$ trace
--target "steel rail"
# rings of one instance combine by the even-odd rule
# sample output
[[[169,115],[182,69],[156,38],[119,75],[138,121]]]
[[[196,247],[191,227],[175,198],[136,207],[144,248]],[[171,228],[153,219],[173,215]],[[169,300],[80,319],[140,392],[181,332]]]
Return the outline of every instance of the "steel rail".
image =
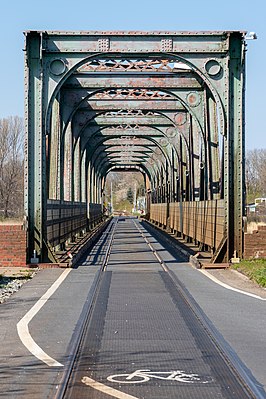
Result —
[[[141,235],[144,239],[147,244],[151,250],[153,254],[157,260],[158,261],[165,272],[169,272],[169,270],[168,268],[153,246],[148,239],[141,230],[139,226],[138,226],[134,220],[133,221],[133,222],[135,226],[138,230]]]
[[[103,273],[106,269],[112,246],[115,230],[117,223],[118,219],[114,219],[108,226],[106,231],[102,233],[106,239],[109,235],[109,239],[106,252],[100,268],[97,273],[93,284],[90,290],[86,301],[84,305],[78,322],[77,333],[71,343],[68,351],[70,359],[63,373],[60,381],[58,385],[58,389],[53,399],[63,399],[66,393],[68,385],[74,365],[76,359],[83,340],[86,333],[87,327],[89,323],[93,308],[97,298]]]
[[[225,361],[231,371],[239,382],[246,390],[252,399],[265,399],[257,385],[247,373],[245,367],[229,345],[223,338],[219,332],[212,324],[208,318],[175,274],[170,270],[149,240],[143,232],[138,224],[133,220],[134,225],[148,246],[165,273],[166,271],[179,293],[187,304],[189,308],[196,317],[198,321],[202,326]],[[66,371],[63,375],[59,389],[54,399],[63,399],[66,392],[76,358],[79,351],[89,323],[93,307],[96,301],[103,273],[106,270],[112,247],[115,230],[118,220],[117,218],[112,224],[108,226],[108,231],[104,232],[106,236],[110,235],[102,265],[99,271],[93,288],[90,302],[82,312],[83,317],[83,321],[79,331],[78,336],[73,345],[74,349],[71,353],[71,360]]]
[[[256,381],[248,373],[245,366],[238,357],[238,356],[211,322],[198,304],[175,274],[168,267],[142,231],[135,221],[133,221],[134,224],[160,264],[164,271],[166,271],[180,294],[183,298],[189,308],[194,314],[199,322],[203,327],[225,361],[231,371],[239,382],[246,390],[252,399],[265,399],[265,393],[261,391]]]
[[[114,234],[118,220],[119,219],[114,219],[113,226],[110,232],[110,237],[108,245],[104,259],[102,265],[102,271],[106,271],[106,269],[110,255],[111,250],[113,242]]]

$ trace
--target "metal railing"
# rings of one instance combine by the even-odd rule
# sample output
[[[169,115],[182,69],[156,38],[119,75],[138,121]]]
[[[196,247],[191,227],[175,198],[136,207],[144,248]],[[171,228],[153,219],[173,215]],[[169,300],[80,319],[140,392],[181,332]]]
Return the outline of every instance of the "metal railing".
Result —
[[[172,229],[172,230],[180,233],[200,243],[207,245],[212,248],[218,248],[224,237],[224,225],[225,217],[224,200],[210,200],[208,201],[181,202],[173,203],[151,204],[150,209],[150,220],[159,224],[163,227]]]
[[[54,247],[60,244],[65,242],[69,239],[75,234],[87,228],[87,203],[65,201],[61,200],[53,200],[49,199],[47,202],[47,239],[50,244]]]

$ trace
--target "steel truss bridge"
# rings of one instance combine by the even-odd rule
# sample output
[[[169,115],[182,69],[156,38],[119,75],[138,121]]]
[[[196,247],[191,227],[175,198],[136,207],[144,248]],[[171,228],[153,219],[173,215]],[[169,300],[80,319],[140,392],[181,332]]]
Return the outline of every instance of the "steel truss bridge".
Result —
[[[76,233],[95,226],[102,217],[106,176],[111,171],[139,171],[143,174],[146,186],[147,216],[150,220],[212,251],[212,262],[227,261],[234,256],[243,257],[244,134],[245,32],[232,31],[192,32],[116,32],[94,31],[84,32],[30,31],[25,33],[25,91],[26,113],[25,206],[28,234],[28,257],[35,251],[44,262],[53,248],[64,243]]]

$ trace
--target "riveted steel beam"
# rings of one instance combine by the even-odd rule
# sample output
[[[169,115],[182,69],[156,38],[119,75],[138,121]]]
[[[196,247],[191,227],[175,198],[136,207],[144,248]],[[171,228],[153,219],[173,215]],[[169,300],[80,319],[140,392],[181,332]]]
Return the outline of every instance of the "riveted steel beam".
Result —
[[[113,99],[111,102],[113,111],[124,109],[131,110],[139,109],[144,110],[153,111],[159,110],[164,111],[168,110],[174,112],[181,110],[185,110],[181,103],[177,100],[173,99],[166,100],[158,99],[154,100],[150,99],[145,100],[136,98],[135,100],[127,100]],[[97,110],[98,112],[102,111],[109,112],[110,110],[110,99],[109,101],[102,99],[95,100],[91,99],[85,108],[85,103],[79,109],[80,112],[91,110]]]
[[[138,88],[140,87],[153,89],[152,88],[164,87],[162,88],[167,89],[173,89],[179,87],[185,90],[194,90],[201,89],[200,83],[194,78],[189,76],[192,74],[187,74],[188,76],[178,76],[174,75],[168,76],[169,75],[163,76],[155,76],[139,77],[139,75],[129,76],[121,76],[115,77],[111,75],[109,77],[104,77],[106,87],[119,88]],[[103,87],[103,77],[101,78],[97,76],[90,75],[83,76],[75,75],[68,80],[66,84],[66,89],[74,90],[87,88],[92,89],[99,89]]]
[[[228,133],[225,152],[226,152],[225,179],[226,188],[225,193],[225,204],[227,224],[226,225],[228,237],[227,246],[227,259],[234,257],[241,257],[243,252],[243,240],[244,192],[244,111],[245,69],[245,55],[243,39],[241,33],[235,33],[230,36],[230,60],[229,83],[229,98],[228,121]]]
[[[44,245],[46,234],[46,225],[45,227],[47,198],[46,185],[46,146],[45,135],[43,129],[43,103],[42,105],[43,93],[42,60],[42,36],[37,32],[29,32],[26,37],[25,52],[25,85],[26,89],[25,94],[25,119],[27,134],[26,133],[25,172],[25,211],[28,227],[27,231],[28,235],[28,260],[33,255],[33,251],[36,250],[36,254],[43,260],[45,259],[47,252]]]
[[[130,48],[131,54],[138,53],[170,52],[181,53],[185,55],[204,53],[211,54],[215,53],[222,54],[226,54],[228,50],[228,32],[220,31],[213,32],[211,31],[193,32],[153,31],[155,32],[145,31],[81,31],[77,32],[45,31],[45,49],[48,54],[60,53],[65,55],[73,53],[85,55],[101,51],[113,53],[128,53]]]

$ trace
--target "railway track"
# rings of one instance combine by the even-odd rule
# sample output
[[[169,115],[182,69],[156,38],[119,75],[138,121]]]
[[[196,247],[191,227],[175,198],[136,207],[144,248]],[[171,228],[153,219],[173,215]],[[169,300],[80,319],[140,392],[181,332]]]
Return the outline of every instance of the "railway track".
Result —
[[[226,352],[208,321],[175,275],[163,260],[158,243],[143,227],[138,219],[121,217],[113,219],[104,234],[104,256],[94,284],[92,300],[84,307],[79,332],[72,343],[69,353],[69,361],[61,379],[55,399],[80,399],[87,398],[106,399],[113,397],[122,399],[191,398],[243,399],[262,398],[249,378],[236,359]],[[180,257],[179,262],[185,261]]]

